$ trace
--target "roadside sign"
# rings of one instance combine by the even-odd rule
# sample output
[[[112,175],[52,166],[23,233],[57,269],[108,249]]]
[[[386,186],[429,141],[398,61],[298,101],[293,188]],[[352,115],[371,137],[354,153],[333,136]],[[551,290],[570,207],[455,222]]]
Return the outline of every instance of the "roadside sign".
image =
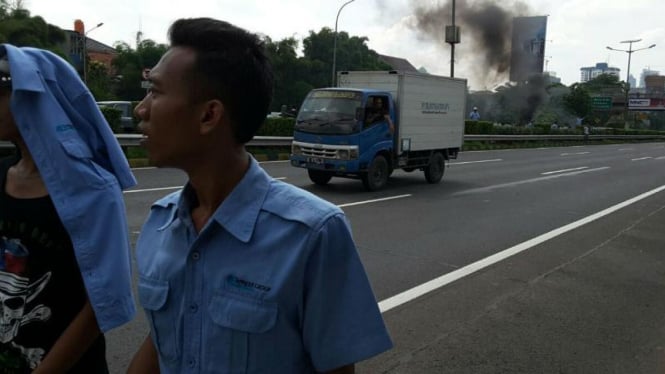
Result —
[[[594,109],[601,110],[607,110],[611,109],[612,105],[612,97],[591,97],[592,106]]]

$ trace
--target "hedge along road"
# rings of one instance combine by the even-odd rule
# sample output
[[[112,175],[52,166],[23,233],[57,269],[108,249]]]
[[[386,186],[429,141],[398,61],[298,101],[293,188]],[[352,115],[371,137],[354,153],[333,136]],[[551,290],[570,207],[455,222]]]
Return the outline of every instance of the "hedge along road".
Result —
[[[599,146],[464,153],[448,167],[442,184],[427,185],[421,173],[396,172],[384,190],[372,193],[364,192],[360,181],[335,179],[326,187],[313,186],[302,169],[291,168],[287,163],[263,163],[271,175],[310,191],[342,207],[350,219],[360,253],[396,344],[395,350],[359,366],[359,372],[445,372],[456,361],[484,372],[475,362],[486,362],[489,367],[499,368],[503,358],[510,358],[524,373],[537,368],[537,364],[528,359],[530,352],[520,341],[535,343],[520,336],[524,331],[517,327],[505,329],[500,336],[513,335],[511,355],[483,355],[473,359],[480,349],[464,351],[446,350],[452,343],[468,341],[488,349],[501,339],[482,333],[494,325],[480,318],[492,310],[504,311],[503,326],[513,326],[520,311],[510,311],[510,297],[550,279],[592,256],[580,256],[626,230],[638,218],[652,213],[640,210],[622,220],[624,214],[647,201],[660,198],[664,192],[659,192],[574,229],[569,225],[649,191],[654,191],[664,184],[662,173],[654,172],[665,165],[665,147],[661,144]],[[180,186],[186,179],[182,173],[167,169],[143,169],[135,171],[141,192],[125,193],[131,232],[137,233],[151,202],[170,191],[154,189]],[[148,329],[141,312],[135,321],[108,334],[109,360],[113,372],[121,372]],[[457,279],[458,275],[469,272],[469,265],[511,248],[525,251],[467,276]],[[558,321],[579,321],[580,325],[594,326],[580,316],[579,300],[574,299],[549,313],[559,316]],[[572,358],[562,353],[577,346],[583,352],[588,345],[566,341],[568,335],[560,334],[552,343],[560,353],[543,356]],[[617,309],[608,307],[597,311],[596,319],[618,320],[610,314]],[[589,331],[589,340],[616,341],[612,335]],[[548,317],[535,315],[525,327],[546,323]],[[615,349],[627,352],[652,352],[642,344],[636,344],[636,348]],[[473,332],[472,317],[485,324],[482,331]],[[558,242],[566,243],[542,254],[539,249]],[[417,287],[431,287],[432,291],[418,298]],[[477,281],[496,272],[489,284]],[[577,358],[581,362],[595,361],[591,356]],[[574,236],[583,237],[572,244],[566,239]],[[521,302],[531,307],[528,301],[545,302],[535,298]],[[556,299],[547,301],[546,305],[557,305]],[[529,243],[532,239],[539,244],[533,249]],[[636,298],[642,293],[637,289],[632,291]],[[450,277],[457,280],[445,286]],[[611,231],[605,223],[612,220]],[[660,232],[652,234],[663,240]],[[663,287],[658,283],[648,289]],[[458,366],[455,372],[465,372]]]

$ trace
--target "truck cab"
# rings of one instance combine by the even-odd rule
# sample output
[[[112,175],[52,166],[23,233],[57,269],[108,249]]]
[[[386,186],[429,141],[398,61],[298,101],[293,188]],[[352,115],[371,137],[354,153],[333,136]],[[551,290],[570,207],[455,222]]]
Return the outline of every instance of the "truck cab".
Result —
[[[395,144],[394,139],[396,111],[394,101],[391,94],[384,91],[334,88],[312,90],[302,104],[295,123],[294,139],[292,146],[291,162],[293,166],[307,168],[310,179],[315,183],[321,185],[327,184],[333,176],[362,179],[364,183],[369,184],[369,189],[381,188],[393,168],[392,163]],[[383,161],[374,171],[373,178],[368,174],[370,166],[377,155],[383,155]]]

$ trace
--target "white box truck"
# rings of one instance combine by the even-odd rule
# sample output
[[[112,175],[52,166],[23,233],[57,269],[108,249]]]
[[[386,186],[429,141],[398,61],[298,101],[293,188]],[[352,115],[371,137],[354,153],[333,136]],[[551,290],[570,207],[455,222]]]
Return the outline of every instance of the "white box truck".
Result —
[[[443,178],[446,160],[455,159],[463,143],[466,99],[466,80],[425,74],[389,71],[352,71],[338,73],[338,87],[312,90],[305,99],[296,118],[291,156],[291,165],[308,169],[309,177],[315,184],[326,185],[333,177],[360,178],[367,190],[376,190],[383,187],[394,169],[402,169],[408,172],[418,169],[424,171],[426,182],[437,183]]]

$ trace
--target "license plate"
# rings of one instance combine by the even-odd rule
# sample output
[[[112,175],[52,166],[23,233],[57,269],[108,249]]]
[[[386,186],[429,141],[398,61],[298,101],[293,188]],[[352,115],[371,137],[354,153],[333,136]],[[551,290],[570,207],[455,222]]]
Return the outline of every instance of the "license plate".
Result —
[[[307,160],[307,162],[313,164],[320,165],[324,164],[324,160],[322,158],[312,157],[308,157]]]

